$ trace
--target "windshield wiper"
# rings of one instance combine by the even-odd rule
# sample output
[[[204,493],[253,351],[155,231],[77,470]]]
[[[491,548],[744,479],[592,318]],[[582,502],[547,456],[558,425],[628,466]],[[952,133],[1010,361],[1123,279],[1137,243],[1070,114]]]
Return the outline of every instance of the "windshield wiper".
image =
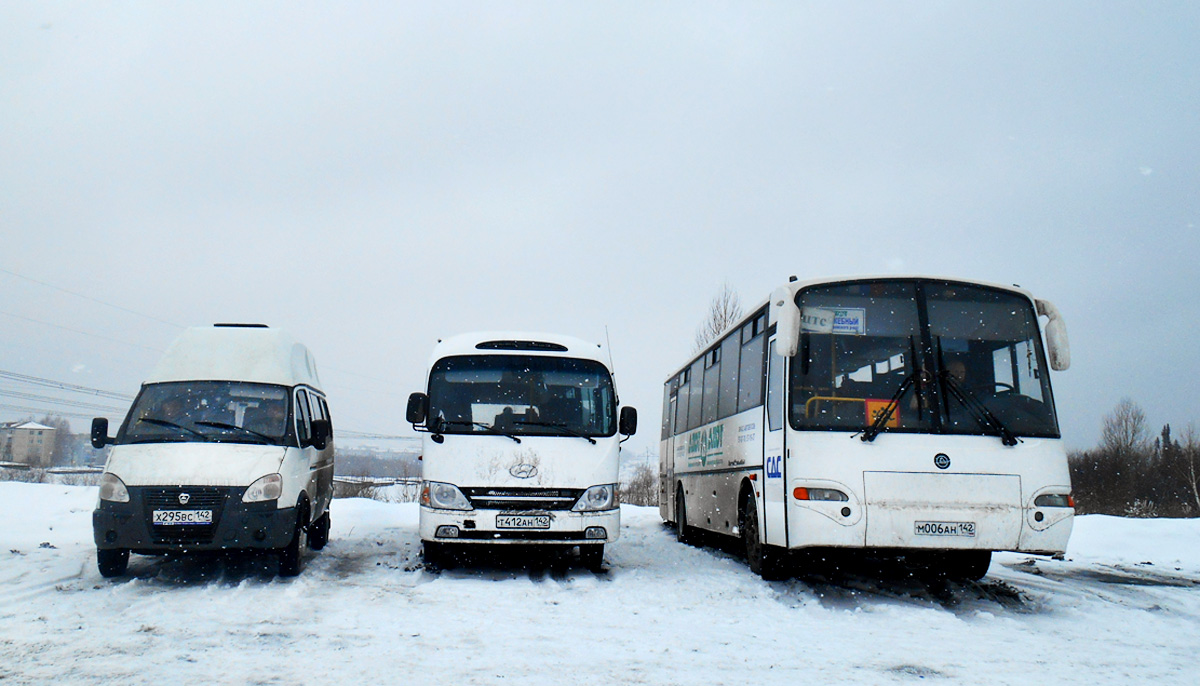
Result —
[[[556,428],[572,436],[585,439],[592,444],[596,444],[596,440],[592,437],[584,434],[570,427],[564,423],[556,423],[536,421],[530,421],[520,420],[513,422],[516,424]]]
[[[268,444],[273,443],[276,439],[249,428],[235,425],[230,423],[201,420],[194,423],[198,425],[209,426],[221,429],[242,431],[262,439]]]
[[[1007,446],[1015,446],[1021,441],[973,394],[959,384],[952,374],[944,368],[940,374],[944,388],[964,406],[975,420],[985,429],[994,429],[1000,434],[1003,444]]]
[[[503,431],[485,423],[462,420],[441,420],[442,425],[459,425],[474,426],[482,428],[490,434],[508,437],[518,443],[522,441],[516,436],[508,432]]]
[[[914,369],[914,371],[905,377],[888,403],[869,426],[863,430],[861,440],[865,442],[872,442],[885,427],[893,414],[899,402],[910,387],[914,385],[919,377],[923,375],[924,371],[920,369]]]
[[[171,421],[150,417],[141,417],[136,421],[149,423],[160,426],[179,429],[186,431],[202,439],[207,442],[211,442],[211,437],[190,427],[185,426]]]

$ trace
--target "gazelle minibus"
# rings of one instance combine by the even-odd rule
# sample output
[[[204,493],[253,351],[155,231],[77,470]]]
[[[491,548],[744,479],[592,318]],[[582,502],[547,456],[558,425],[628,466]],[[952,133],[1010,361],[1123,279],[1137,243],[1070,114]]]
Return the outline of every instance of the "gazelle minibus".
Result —
[[[1055,306],[1019,288],[977,282],[913,276],[789,282],[666,380],[660,449],[660,514],[685,542],[699,529],[742,538],[751,569],[767,578],[785,575],[789,550],[843,548],[925,555],[943,575],[976,580],[986,574],[993,550],[1059,554],[1065,550],[1074,515],[1068,468],[1053,401],[1049,372],[1070,366],[1065,325]]]
[[[610,365],[601,346],[559,335],[502,332],[467,334],[441,341],[434,349],[427,373],[426,391],[411,394],[406,417],[424,434],[419,528],[426,560],[435,564],[456,546],[474,544],[531,544],[579,547],[581,561],[594,571],[601,568],[605,544],[619,537],[618,469],[621,435],[632,435],[636,429],[636,411],[630,407],[620,408]]]

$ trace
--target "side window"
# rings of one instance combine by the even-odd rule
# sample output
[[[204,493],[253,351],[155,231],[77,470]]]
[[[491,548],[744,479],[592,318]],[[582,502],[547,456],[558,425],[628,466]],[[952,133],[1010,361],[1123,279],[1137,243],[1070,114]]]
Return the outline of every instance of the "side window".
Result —
[[[776,353],[776,341],[770,341],[770,354],[768,359],[769,369],[767,409],[769,431],[774,431],[782,428],[782,399],[784,388],[784,372],[785,360]]]
[[[332,430],[332,421],[331,417],[326,400],[323,396],[318,398],[322,417],[330,422],[330,427]]]
[[[718,399],[721,363],[720,354],[722,349],[718,346],[704,355],[704,389],[703,406],[701,422],[705,424],[717,420]]]
[[[674,408],[677,401],[678,384],[677,377],[669,380],[664,386],[664,393],[662,413],[662,419],[661,440],[665,440],[673,434],[673,428]]]
[[[675,415],[673,427],[673,432],[677,435],[687,430],[687,422],[689,398],[691,393],[691,378],[690,369],[686,369],[681,372],[679,379],[681,379],[677,393],[677,398],[675,406]]]
[[[741,331],[742,345],[739,378],[738,411],[740,412],[762,404],[762,395],[764,376],[764,346],[766,322],[766,315],[762,314],[746,324]]]
[[[311,413],[308,401],[308,393],[303,389],[297,389],[295,394],[296,420],[296,432],[301,446],[306,446],[311,439]]]
[[[687,429],[692,430],[701,425],[702,413],[702,407],[704,360],[700,359],[691,366],[689,374],[690,382],[689,404],[687,418]]]
[[[737,407],[740,343],[739,334],[735,332],[723,341],[720,346],[722,361],[720,380],[720,389],[718,417],[723,418],[733,415],[737,412]]]

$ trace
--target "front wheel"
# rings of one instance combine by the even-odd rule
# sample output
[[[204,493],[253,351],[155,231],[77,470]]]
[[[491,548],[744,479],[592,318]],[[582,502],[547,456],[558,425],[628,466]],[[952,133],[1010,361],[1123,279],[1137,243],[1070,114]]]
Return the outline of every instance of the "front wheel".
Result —
[[[604,550],[604,544],[589,544],[580,546],[580,560],[583,566],[593,572],[600,572],[602,569]]]
[[[306,507],[298,507],[297,512],[297,519],[293,536],[289,544],[280,551],[279,558],[279,575],[287,577],[298,576],[303,569],[304,559],[303,555],[307,547],[308,527],[305,523],[308,518],[308,512]]]
[[[98,568],[101,575],[106,578],[118,577],[124,574],[127,569],[130,553],[129,549],[97,549],[97,558]]]
[[[947,563],[947,574],[951,579],[969,581],[978,581],[985,577],[990,566],[992,553],[988,551],[973,551],[963,551],[951,556]]]
[[[752,494],[743,499],[739,514],[739,528],[748,564],[752,572],[767,580],[778,580],[787,578],[786,567],[784,563],[784,551],[763,542],[761,538],[756,502]]]
[[[331,523],[330,518],[330,514],[327,508],[326,512],[309,526],[308,537],[308,547],[315,551],[321,550],[328,542]]]

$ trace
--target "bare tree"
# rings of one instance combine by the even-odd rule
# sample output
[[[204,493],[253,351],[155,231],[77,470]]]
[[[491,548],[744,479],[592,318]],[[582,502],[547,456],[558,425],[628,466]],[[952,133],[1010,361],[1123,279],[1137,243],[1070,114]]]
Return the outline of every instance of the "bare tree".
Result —
[[[1194,423],[1187,426],[1182,435],[1182,442],[1177,444],[1178,448],[1174,465],[1175,477],[1181,481],[1183,487],[1194,504],[1196,511],[1200,513],[1200,435]]]
[[[693,353],[700,351],[713,341],[731,325],[739,320],[743,313],[739,296],[726,281],[711,301],[709,311],[704,321],[696,330]]]
[[[654,506],[658,505],[657,499],[658,481],[655,467],[649,464],[642,464],[637,467],[629,481],[621,486],[621,501],[629,504],[647,506]]]
[[[1112,411],[1103,420],[1101,443],[1101,449],[1110,455],[1127,459],[1144,454],[1149,452],[1150,444],[1145,415],[1141,408],[1129,398],[1123,398]]]

